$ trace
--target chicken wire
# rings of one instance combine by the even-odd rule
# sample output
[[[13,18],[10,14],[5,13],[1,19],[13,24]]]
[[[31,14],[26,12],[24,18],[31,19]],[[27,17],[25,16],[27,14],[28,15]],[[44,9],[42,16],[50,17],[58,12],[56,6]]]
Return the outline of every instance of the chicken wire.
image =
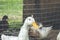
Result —
[[[60,28],[59,25],[60,27],[60,0],[32,0],[28,1],[30,0],[25,0],[24,3],[23,7],[24,5],[23,9],[24,8],[23,12],[24,14],[23,15],[24,19],[28,16],[32,15],[33,14],[36,21],[39,23],[41,22],[42,23],[45,25],[50,25],[54,26],[54,29]]]
[[[25,18],[31,15],[33,15],[37,23],[42,23],[44,26],[48,26],[46,25],[51,26],[52,24],[53,28],[54,29],[60,29],[60,0],[24,0],[23,3],[24,3],[23,8],[23,18],[25,21]],[[56,40],[57,35],[60,30],[56,30],[52,30],[48,37],[45,39],[42,40]],[[29,38],[31,39],[29,40],[40,40],[39,37],[35,36],[36,37],[31,37],[31,34]]]
[[[54,26],[55,28],[60,28],[59,26],[60,26],[59,24],[60,24],[60,18],[59,17],[60,17],[60,11],[59,10],[60,10],[60,0],[24,0],[24,4],[23,7],[24,7],[24,9],[23,12],[24,14],[23,14],[24,21],[27,16],[29,16],[33,14],[36,21],[37,21],[39,24],[40,22],[43,23],[44,25],[51,25]],[[54,30],[51,32],[52,33],[52,35],[49,35],[52,36],[53,35],[54,36],[56,37],[56,35],[55,34],[57,34],[59,30],[60,31],[59,29],[58,31],[56,31]],[[50,39],[44,39],[44,40],[56,40],[56,38],[51,39],[52,37],[50,37]],[[36,38],[33,38],[29,40],[40,40]],[[53,31],[54,33],[52,33]],[[16,31],[14,30],[14,31]],[[17,34],[19,34],[17,33]],[[56,33],[54,34],[54,33]],[[54,34],[54,35],[53,34]],[[49,37],[48,37],[49,38]]]

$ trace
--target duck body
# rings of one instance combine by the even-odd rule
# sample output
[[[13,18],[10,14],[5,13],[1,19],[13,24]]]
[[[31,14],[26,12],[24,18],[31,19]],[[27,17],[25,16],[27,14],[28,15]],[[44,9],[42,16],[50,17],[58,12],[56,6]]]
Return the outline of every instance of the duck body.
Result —
[[[43,39],[47,37],[50,32],[51,32],[52,26],[48,27],[43,27],[42,23],[41,25],[40,23],[39,27],[40,28],[35,30],[34,27],[31,27],[31,31],[32,30],[30,35],[32,36],[32,33],[35,37],[36,35],[40,38],[38,39]]]
[[[6,15],[4,16],[3,16],[2,20],[0,22],[0,33],[8,29],[9,24],[7,20],[8,20],[8,16]]]
[[[23,39],[28,40],[29,40],[28,31],[28,27],[23,26],[22,28],[21,26],[21,29],[19,33],[20,33],[18,36],[18,40],[25,40]]]
[[[60,31],[57,36],[57,40],[60,40]]]
[[[28,34],[28,30],[24,25],[23,28],[22,26],[18,36],[10,36],[2,34],[1,39],[4,40],[29,40]]]
[[[36,30],[38,31],[40,35],[40,39],[46,38],[50,32],[52,28],[52,26],[50,27],[41,27],[43,28]]]
[[[24,25],[22,26],[20,31],[17,37],[15,36],[9,36],[2,34],[1,37],[2,40],[29,40],[28,35],[28,27],[24,22]]]
[[[4,40],[18,40],[18,37],[16,36],[10,36],[2,34],[1,39]]]
[[[27,17],[24,22],[23,26],[22,26],[20,31],[17,37],[15,36],[9,36],[2,34],[1,37],[2,40],[29,40],[28,29],[29,31],[29,26],[33,25],[34,27],[34,23],[36,27],[36,25],[35,21],[33,17]]]

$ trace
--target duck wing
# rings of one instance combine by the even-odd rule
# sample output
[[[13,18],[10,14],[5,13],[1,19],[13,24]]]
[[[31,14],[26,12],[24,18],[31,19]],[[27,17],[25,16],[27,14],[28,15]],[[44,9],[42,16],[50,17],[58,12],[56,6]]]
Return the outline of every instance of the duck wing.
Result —
[[[57,40],[60,40],[60,31],[57,36]]]
[[[42,27],[42,28],[37,30],[39,33],[41,38],[46,38],[48,34],[49,34],[51,29],[52,29],[52,26],[48,27]]]
[[[18,37],[16,36],[9,36],[2,34],[1,36],[1,40],[17,40]]]

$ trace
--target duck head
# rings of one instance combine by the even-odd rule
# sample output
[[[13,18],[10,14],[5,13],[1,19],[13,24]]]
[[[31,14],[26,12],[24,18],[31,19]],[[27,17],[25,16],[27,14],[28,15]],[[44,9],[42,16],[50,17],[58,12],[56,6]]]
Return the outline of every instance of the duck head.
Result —
[[[24,23],[27,25],[32,25],[32,27],[35,27],[33,28],[38,29],[39,28],[36,22],[35,23],[35,18],[34,20],[33,16],[29,17],[26,18]]]
[[[4,15],[2,19],[2,21],[7,21],[8,17],[7,15]]]

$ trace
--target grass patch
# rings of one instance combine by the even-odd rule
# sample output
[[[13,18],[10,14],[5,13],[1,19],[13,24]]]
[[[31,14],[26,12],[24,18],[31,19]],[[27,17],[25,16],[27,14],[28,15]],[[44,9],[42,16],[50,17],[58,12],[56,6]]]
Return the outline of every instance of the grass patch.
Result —
[[[7,15],[9,19],[8,18],[9,26],[10,27],[17,27],[17,28],[21,26],[22,25],[23,15],[22,17],[23,13],[23,0],[0,0],[0,18],[1,20],[3,16],[6,15]]]

